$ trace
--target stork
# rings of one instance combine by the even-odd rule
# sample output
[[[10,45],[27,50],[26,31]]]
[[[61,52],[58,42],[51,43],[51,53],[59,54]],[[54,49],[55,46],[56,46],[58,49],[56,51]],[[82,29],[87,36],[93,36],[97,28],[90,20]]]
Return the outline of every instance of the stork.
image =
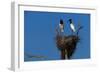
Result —
[[[61,18],[59,25],[61,34],[62,33],[64,32],[64,24],[62,19]]]
[[[71,32],[76,32],[75,26],[74,25],[72,19],[67,20],[69,21],[71,30],[73,31]]]

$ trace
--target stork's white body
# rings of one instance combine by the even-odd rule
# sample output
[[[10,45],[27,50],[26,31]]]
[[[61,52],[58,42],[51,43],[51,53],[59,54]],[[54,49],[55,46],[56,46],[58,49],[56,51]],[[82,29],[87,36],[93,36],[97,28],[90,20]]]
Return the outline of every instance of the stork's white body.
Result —
[[[64,32],[64,25],[60,24],[59,23],[60,31],[63,32]]]
[[[74,32],[76,31],[75,28],[74,24],[72,22],[70,25],[71,30]]]

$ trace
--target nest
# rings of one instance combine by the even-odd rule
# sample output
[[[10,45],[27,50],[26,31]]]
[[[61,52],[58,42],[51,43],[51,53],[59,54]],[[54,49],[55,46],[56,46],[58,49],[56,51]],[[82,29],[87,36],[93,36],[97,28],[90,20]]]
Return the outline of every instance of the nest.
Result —
[[[58,35],[56,37],[56,43],[57,47],[61,52],[61,59],[65,59],[65,55],[67,55],[67,58],[70,59],[75,51],[77,43],[78,43],[79,39],[79,37],[75,35],[64,36]]]

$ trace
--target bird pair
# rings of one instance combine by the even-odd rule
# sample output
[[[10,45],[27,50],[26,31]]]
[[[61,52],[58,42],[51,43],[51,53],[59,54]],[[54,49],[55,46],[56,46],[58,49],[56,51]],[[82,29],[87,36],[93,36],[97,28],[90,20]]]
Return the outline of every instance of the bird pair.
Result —
[[[67,20],[69,21],[71,30],[73,31],[71,32],[76,32],[75,26],[74,25],[72,19]],[[61,34],[62,33],[64,32],[64,24],[62,19],[61,18],[59,25]]]

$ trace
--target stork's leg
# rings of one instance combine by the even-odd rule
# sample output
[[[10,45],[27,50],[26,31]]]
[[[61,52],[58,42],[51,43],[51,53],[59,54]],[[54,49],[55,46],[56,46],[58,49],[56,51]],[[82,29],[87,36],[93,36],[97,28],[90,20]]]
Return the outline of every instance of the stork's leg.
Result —
[[[64,48],[62,51],[61,49],[61,59],[66,59],[66,55],[65,57],[66,53]]]
[[[68,58],[68,54],[66,49],[65,51],[65,56],[67,60]]]

